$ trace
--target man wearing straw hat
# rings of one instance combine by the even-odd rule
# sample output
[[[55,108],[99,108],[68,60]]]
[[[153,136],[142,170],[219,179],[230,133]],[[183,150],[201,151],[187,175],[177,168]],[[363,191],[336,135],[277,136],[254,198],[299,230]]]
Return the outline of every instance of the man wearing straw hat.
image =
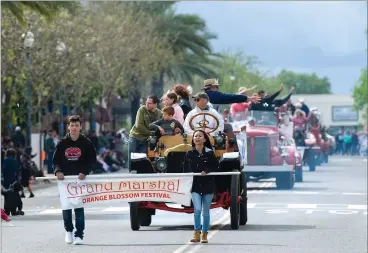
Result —
[[[233,119],[234,119],[238,116],[239,118],[239,116],[243,119],[245,119],[248,109],[250,108],[251,102],[244,102],[240,103],[232,103],[230,108],[230,112]],[[238,90],[238,94],[245,95],[247,95],[248,92],[253,90],[258,86],[253,86],[252,88],[240,87]]]
[[[240,94],[221,93],[219,90],[220,83],[219,85],[218,80],[213,78],[212,79],[208,79],[204,81],[204,87],[203,89],[208,96],[210,100],[209,102],[213,104],[214,108],[218,111],[220,103],[221,104],[226,104],[239,103],[246,102],[259,103],[260,99],[260,97],[256,94],[255,94],[250,97]]]

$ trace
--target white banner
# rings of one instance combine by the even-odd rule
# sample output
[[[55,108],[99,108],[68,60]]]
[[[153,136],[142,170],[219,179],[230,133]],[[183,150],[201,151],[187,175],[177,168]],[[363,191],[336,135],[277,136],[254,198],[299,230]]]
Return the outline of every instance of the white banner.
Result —
[[[244,167],[248,162],[247,157],[247,137],[246,132],[242,131],[242,132],[236,134],[237,142],[237,143],[239,150],[241,158],[241,163]]]
[[[163,175],[157,174],[128,174],[123,176],[109,177],[105,177],[87,176],[85,180],[79,180],[75,177],[67,177],[63,180],[58,180],[58,188],[60,196],[61,206],[63,210],[90,206],[88,205],[99,203],[103,204],[112,201],[128,202],[143,201],[151,201],[175,203],[189,206],[191,202],[191,190],[193,179],[193,175],[187,175],[183,177]]]

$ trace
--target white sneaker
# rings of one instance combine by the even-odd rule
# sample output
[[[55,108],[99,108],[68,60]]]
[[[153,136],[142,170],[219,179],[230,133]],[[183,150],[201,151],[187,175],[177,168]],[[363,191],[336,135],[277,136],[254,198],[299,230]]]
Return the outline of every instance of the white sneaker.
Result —
[[[65,241],[67,244],[71,244],[73,241],[73,237],[72,232],[66,232],[65,237]]]
[[[83,240],[81,238],[77,237],[75,237],[74,241],[74,245],[82,245],[83,244]]]

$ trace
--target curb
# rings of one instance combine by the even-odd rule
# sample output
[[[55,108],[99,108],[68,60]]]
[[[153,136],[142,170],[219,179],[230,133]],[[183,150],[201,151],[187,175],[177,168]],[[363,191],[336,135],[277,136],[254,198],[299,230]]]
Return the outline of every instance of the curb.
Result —
[[[39,190],[43,189],[50,188],[56,185],[57,184],[53,182],[49,183],[45,183],[41,181],[43,180],[38,180],[41,182],[33,183],[32,184],[32,190]]]

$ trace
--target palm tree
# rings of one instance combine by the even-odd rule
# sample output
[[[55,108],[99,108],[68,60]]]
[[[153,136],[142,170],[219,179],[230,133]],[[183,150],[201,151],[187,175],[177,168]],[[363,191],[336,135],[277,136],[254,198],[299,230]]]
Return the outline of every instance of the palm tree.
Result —
[[[26,25],[25,12],[27,9],[36,12],[45,17],[49,22],[53,18],[56,13],[62,9],[68,9],[66,10],[71,11],[80,5],[78,2],[58,1],[49,1],[51,2],[43,1],[39,2],[25,1],[1,1],[1,5],[2,9],[6,9],[10,11],[17,19],[22,25]]]
[[[207,27],[205,21],[197,15],[181,14],[177,14],[170,3],[158,5],[156,10],[160,11],[158,31],[164,36],[169,36],[172,47],[174,58],[173,60],[166,69],[162,69],[159,74],[152,79],[152,93],[163,94],[164,80],[165,75],[171,79],[180,80],[186,82],[192,82],[195,75],[206,78],[215,76],[216,74],[213,70],[212,66],[215,62],[215,56],[212,51],[210,40],[218,38],[216,35],[207,31]]]

